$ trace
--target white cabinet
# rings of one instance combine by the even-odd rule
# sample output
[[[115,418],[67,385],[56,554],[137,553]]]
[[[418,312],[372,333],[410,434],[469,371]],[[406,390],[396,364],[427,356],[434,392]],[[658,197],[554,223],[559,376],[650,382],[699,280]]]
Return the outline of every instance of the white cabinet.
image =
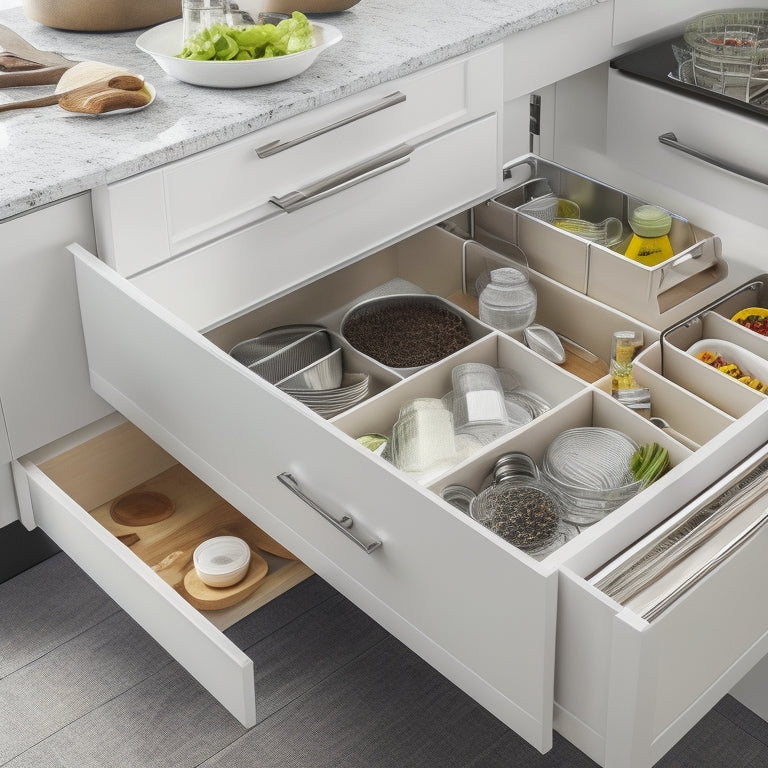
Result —
[[[4,425],[2,406],[0,402],[0,528],[18,519],[18,511],[11,470],[11,453]]]
[[[617,45],[651,36],[657,37],[661,34],[671,36],[683,30],[684,22],[710,10],[749,7],[761,7],[760,3],[749,4],[738,0],[721,0],[703,4],[698,0],[677,0],[673,3],[662,0],[645,0],[641,3],[631,0],[614,0],[613,42]]]
[[[0,223],[0,240],[3,246],[0,262],[0,325],[4,329],[0,343],[0,391],[12,455],[18,457],[110,412],[111,408],[92,391],[88,382],[81,323],[76,306],[76,290],[73,267],[64,250],[70,242],[88,242],[94,247],[93,223],[89,195],[85,194]]]

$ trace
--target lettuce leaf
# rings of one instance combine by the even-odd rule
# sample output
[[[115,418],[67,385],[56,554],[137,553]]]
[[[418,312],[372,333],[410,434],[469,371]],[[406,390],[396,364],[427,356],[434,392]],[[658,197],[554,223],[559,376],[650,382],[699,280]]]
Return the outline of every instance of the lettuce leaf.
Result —
[[[288,55],[306,50],[312,47],[313,41],[311,26],[306,16],[300,12],[294,11],[291,17],[280,21],[277,25],[267,24],[233,27],[223,24],[217,24],[207,28],[185,41],[182,51],[177,56],[181,58],[196,60],[246,60]]]

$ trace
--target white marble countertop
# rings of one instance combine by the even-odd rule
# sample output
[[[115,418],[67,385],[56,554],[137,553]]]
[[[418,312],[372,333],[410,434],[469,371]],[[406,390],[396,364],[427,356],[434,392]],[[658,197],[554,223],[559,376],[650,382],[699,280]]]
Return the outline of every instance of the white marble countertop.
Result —
[[[0,113],[0,165],[3,182],[0,186],[0,220],[42,205],[140,172],[221,143],[299,113],[500,40],[515,33],[597,4],[605,0],[420,0],[363,0],[348,11],[314,17],[340,28],[345,38],[327,51],[302,75],[273,85],[234,90],[208,89],[177,82],[163,73],[153,60],[134,46],[140,31],[90,34],[56,31],[26,19],[20,7],[0,10],[0,21],[40,49],[55,51],[75,60],[91,59],[125,66],[143,75],[158,90],[155,102],[146,110],[124,115],[84,116],[49,107]],[[54,86],[0,89],[0,103],[48,93]]]

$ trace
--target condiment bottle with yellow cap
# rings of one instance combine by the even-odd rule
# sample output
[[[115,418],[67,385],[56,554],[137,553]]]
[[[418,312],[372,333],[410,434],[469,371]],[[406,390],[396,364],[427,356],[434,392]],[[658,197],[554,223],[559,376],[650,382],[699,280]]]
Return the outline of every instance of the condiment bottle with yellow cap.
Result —
[[[629,218],[629,224],[634,234],[624,255],[646,266],[655,266],[674,256],[673,250],[668,236],[672,222],[670,214],[656,206],[648,205],[641,205],[635,209]]]

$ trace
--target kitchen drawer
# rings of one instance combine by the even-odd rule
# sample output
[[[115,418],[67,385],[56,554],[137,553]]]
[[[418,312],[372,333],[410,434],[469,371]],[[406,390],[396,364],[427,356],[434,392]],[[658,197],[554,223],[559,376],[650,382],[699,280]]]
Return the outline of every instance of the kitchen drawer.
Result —
[[[93,196],[98,222],[99,254],[121,274],[131,275],[228,232],[281,210],[270,201],[367,163],[402,143],[415,145],[484,116],[501,112],[501,45],[452,60],[401,80],[381,85],[266,128],[258,132],[154,170],[95,190]],[[470,150],[486,146],[487,138]]]
[[[358,184],[292,212],[276,211],[254,224],[134,277],[133,284],[200,330],[253,305],[257,301],[300,285],[310,278],[384,244],[394,232],[406,232],[488,194],[497,186],[497,118],[493,114],[415,147],[405,163],[388,169],[385,173],[361,180]],[[445,167],[445,157],[451,157],[451,168]]]
[[[731,110],[647,83],[611,69],[609,73],[607,148],[611,158],[626,168],[649,178],[662,179],[670,187],[749,222],[763,226],[768,203],[768,160],[762,150],[768,135],[768,123],[763,119]],[[686,149],[704,154],[708,159],[691,156]],[[676,141],[670,138],[672,146],[660,142],[671,133]]]
[[[554,727],[600,765],[622,768],[650,768],[768,652],[768,614],[764,598],[764,583],[768,574],[765,556],[768,532],[764,527],[735,553],[694,585],[656,618],[644,618],[640,609],[618,603],[591,583],[592,575],[646,532],[685,505],[753,451],[765,453],[764,438],[768,424],[768,399],[764,401],[696,453],[696,467],[693,473],[680,464],[667,475],[665,485],[652,486],[643,500],[638,496],[615,515],[601,522],[602,532],[560,564]],[[765,509],[765,495],[756,502],[757,513]]]
[[[115,414],[15,462],[13,467],[23,515],[29,517],[196,678],[246,727],[256,723],[253,661],[222,634],[222,630],[310,575],[312,571],[281,548],[134,426]],[[268,565],[269,571],[254,593],[238,603],[213,610],[196,610],[182,583],[195,546],[208,537],[231,534],[244,538]],[[167,496],[175,506],[170,518],[148,525],[134,526],[117,523],[110,515],[111,502],[133,491],[149,491]]]
[[[225,352],[237,342],[284,323],[321,322],[338,335],[340,317],[360,297],[402,279],[470,310],[475,302],[466,266],[478,257],[491,267],[506,258],[459,234],[471,217],[456,215],[442,227],[431,227],[266,300],[259,293],[252,309],[211,313],[229,318],[213,328],[180,316],[168,307],[171,291],[152,297],[79,246],[72,245],[92,384],[96,392],[256,525],[269,534],[480,703],[543,752],[551,746],[552,710],[558,712],[559,728],[581,748],[603,760],[606,743],[646,742],[645,720],[627,735],[633,721],[613,713],[621,697],[628,696],[634,708],[647,705],[646,692],[633,683],[629,664],[641,669],[649,653],[634,635],[639,623],[632,621],[627,641],[617,640],[615,663],[611,652],[613,616],[627,613],[580,584],[604,559],[621,551],[758,444],[768,418],[764,398],[736,419],[647,366],[637,365],[660,413],[681,415],[675,425],[692,434],[693,447],[624,407],[610,396],[605,376],[585,377],[551,364],[517,341],[484,326],[461,351],[408,376],[375,363],[368,369],[375,383],[370,398],[328,421],[243,367]],[[447,485],[462,484],[478,491],[501,453],[523,450],[540,462],[548,444],[565,429],[601,425],[621,430],[640,443],[656,441],[669,449],[674,468],[666,477],[540,559],[522,552],[440,498]],[[526,386],[539,386],[551,406],[528,425],[495,440],[431,477],[409,476],[355,441],[362,432],[389,430],[400,407],[412,398],[444,396],[454,364],[470,361],[515,368]],[[549,277],[531,271],[541,306],[536,318],[601,356],[608,356],[612,331],[624,327],[643,330],[651,363],[660,332]],[[712,686],[712,667],[687,671],[662,719],[676,707],[701,715],[698,686],[713,692],[746,663],[725,659],[726,670]],[[673,635],[643,635],[690,645],[698,639],[684,629],[691,618],[682,600],[669,614],[684,619]],[[728,630],[742,642],[759,641],[760,627],[742,612]],[[199,304],[218,301],[214,291],[195,288]],[[594,636],[597,653],[584,660],[586,639]],[[579,698],[591,686],[586,670],[595,677],[595,692]],[[713,605],[720,605],[722,593],[705,593]],[[737,557],[726,568],[746,569]],[[557,705],[553,696],[555,674],[559,679]],[[668,738],[685,732],[676,724]],[[567,581],[574,572],[577,590]]]

